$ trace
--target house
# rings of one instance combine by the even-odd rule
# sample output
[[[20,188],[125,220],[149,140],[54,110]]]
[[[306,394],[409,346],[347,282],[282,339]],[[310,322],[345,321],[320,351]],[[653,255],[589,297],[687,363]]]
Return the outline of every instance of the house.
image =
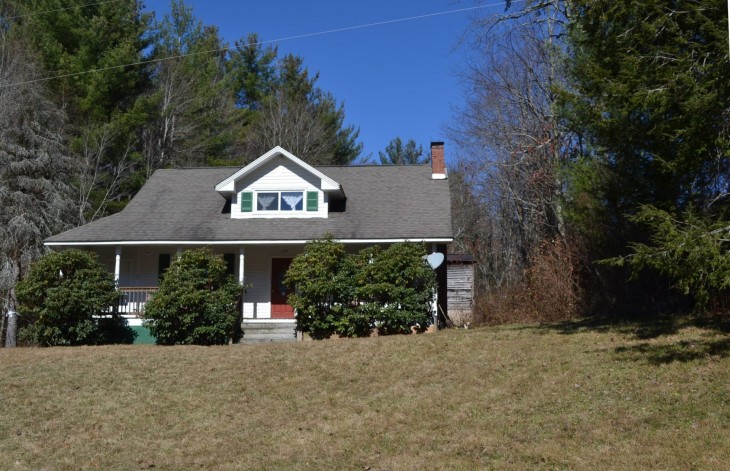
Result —
[[[158,169],[138,193],[121,212],[49,238],[44,243],[54,249],[79,248],[96,252],[114,277],[124,296],[120,309],[133,325],[140,325],[145,303],[155,292],[161,275],[176,254],[190,248],[206,246],[223,255],[238,280],[248,286],[243,302],[243,328],[245,341],[294,339],[296,323],[293,310],[286,302],[287,293],[281,282],[292,258],[302,251],[306,242],[330,234],[354,252],[374,243],[384,245],[402,241],[428,242],[433,251],[445,252],[452,239],[449,190],[442,143],[433,143],[432,166],[312,166],[278,146],[242,168]],[[446,312],[446,269],[438,269],[440,310]]]

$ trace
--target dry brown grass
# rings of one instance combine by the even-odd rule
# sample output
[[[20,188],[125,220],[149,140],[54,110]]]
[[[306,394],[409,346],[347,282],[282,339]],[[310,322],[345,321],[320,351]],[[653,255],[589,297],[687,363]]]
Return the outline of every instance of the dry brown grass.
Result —
[[[514,326],[441,332],[431,335],[256,346],[204,347],[156,347],[134,346],[0,350],[0,468],[12,470],[275,469],[726,469],[730,448],[730,344],[726,335],[692,326],[658,336],[637,336],[635,331],[573,324],[538,327]]]

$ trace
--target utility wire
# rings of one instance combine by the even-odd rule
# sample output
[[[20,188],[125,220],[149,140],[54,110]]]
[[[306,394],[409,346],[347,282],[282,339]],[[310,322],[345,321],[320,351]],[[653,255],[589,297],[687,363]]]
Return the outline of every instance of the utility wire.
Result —
[[[256,46],[337,33],[385,25],[459,13],[498,6],[505,5],[507,1],[501,1],[495,3],[451,10],[382,21],[303,34],[284,37],[276,39],[260,41],[249,45]],[[0,84],[0,88],[4,88],[77,76],[135,66],[144,65],[170,60],[177,59],[199,55],[223,52],[230,50],[231,46],[226,47],[170,56],[154,59],[150,59],[124,64],[65,74],[56,75],[24,81],[5,84]],[[511,3],[521,2],[525,0],[518,0]],[[108,1],[99,3],[110,3]]]

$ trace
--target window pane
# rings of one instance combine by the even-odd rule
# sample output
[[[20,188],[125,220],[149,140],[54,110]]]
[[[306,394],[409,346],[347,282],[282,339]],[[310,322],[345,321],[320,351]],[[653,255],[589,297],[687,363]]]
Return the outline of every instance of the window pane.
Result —
[[[257,210],[262,211],[274,211],[278,210],[278,193],[257,193]]]
[[[281,207],[282,211],[299,211],[303,210],[303,192],[281,192]]]

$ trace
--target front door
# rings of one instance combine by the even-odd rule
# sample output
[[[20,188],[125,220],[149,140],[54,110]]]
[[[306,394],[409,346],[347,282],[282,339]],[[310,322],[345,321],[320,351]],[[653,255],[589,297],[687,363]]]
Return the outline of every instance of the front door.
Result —
[[[291,258],[272,258],[271,283],[271,318],[278,319],[294,319],[294,308],[287,303],[287,297],[290,291],[285,285],[283,281],[286,273],[292,261]]]

